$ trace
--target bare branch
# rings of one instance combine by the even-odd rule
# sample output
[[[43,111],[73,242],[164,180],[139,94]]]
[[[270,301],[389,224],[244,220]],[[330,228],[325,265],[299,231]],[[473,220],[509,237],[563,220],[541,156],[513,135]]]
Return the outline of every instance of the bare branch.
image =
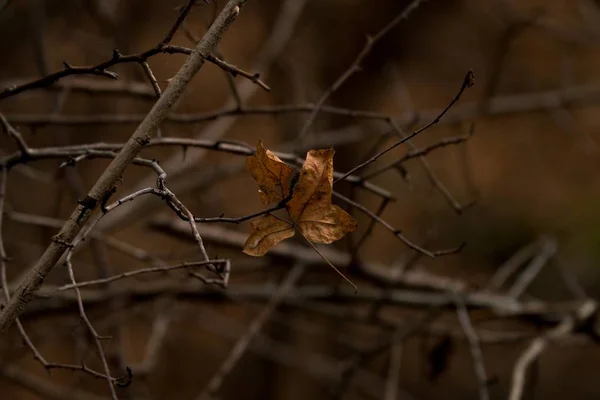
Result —
[[[116,281],[138,275],[159,272],[166,272],[181,269],[191,269],[200,266],[205,266],[210,264],[215,265],[225,265],[229,264],[229,260],[208,260],[210,261],[187,262],[170,266],[146,268],[127,272],[105,278],[86,281],[61,286],[56,289],[58,291],[63,291],[71,289],[104,284]]]
[[[479,398],[482,400],[488,400],[490,397],[488,387],[488,379],[486,371],[481,347],[479,338],[472,324],[469,313],[460,296],[457,296],[457,315],[465,335],[469,341],[471,354],[476,374],[479,384]]]
[[[568,336],[575,329],[577,325],[589,319],[596,311],[598,306],[593,300],[585,300],[578,308],[573,315],[567,317],[556,327],[533,340],[516,362],[513,370],[511,390],[510,389],[509,400],[521,400],[525,384],[525,375],[531,363],[537,359],[550,343],[561,340]]]
[[[23,310],[26,304],[42,282],[47,273],[51,270],[78,233],[92,212],[112,188],[125,169],[147,143],[180,95],[187,84],[204,63],[204,55],[208,54],[219,40],[224,32],[237,16],[240,7],[245,0],[230,0],[196,48],[197,52],[191,55],[175,77],[144,120],[138,127],[128,142],[98,180],[86,197],[72,214],[63,228],[53,239],[50,245],[38,263],[32,268],[0,315],[0,333],[5,332]]]

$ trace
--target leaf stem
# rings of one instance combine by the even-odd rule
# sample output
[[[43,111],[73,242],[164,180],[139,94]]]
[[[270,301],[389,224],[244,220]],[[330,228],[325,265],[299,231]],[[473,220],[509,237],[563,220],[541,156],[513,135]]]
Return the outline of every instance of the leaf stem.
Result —
[[[347,277],[334,265],[328,260],[308,238],[299,231],[301,230],[297,230],[302,236],[310,245],[319,256],[335,271],[354,288],[355,294],[358,293],[358,289],[356,285]]]

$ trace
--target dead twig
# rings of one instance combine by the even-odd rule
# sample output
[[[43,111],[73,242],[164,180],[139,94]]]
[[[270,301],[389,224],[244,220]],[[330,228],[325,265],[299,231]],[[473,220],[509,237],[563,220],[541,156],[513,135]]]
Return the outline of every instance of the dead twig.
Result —
[[[465,90],[474,85],[474,76],[473,71],[468,71],[464,78],[463,82],[455,96],[452,100],[432,121],[408,135],[403,138],[399,141],[373,156],[364,162],[358,165],[334,181],[336,183],[363,168],[374,162],[382,156],[400,145],[410,140],[431,127],[439,122],[460,98]]]

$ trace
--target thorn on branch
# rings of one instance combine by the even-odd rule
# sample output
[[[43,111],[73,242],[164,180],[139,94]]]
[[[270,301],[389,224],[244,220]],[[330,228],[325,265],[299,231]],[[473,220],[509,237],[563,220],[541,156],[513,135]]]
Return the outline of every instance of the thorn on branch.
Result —
[[[242,76],[248,79],[259,86],[266,91],[270,93],[271,89],[269,86],[259,79],[260,75],[259,73],[252,74],[239,68],[234,65],[230,64],[223,60],[211,54],[209,54],[204,58],[208,61],[216,65],[225,71],[230,73],[233,77]]]

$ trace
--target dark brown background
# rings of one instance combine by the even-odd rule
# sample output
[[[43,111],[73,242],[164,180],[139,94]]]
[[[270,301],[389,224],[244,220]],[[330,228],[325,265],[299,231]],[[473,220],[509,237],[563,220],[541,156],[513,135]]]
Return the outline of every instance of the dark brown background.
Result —
[[[419,146],[464,133],[475,123],[475,135],[465,146],[444,148],[427,157],[433,168],[461,205],[477,199],[477,204],[458,216],[433,187],[416,161],[408,164],[410,183],[391,172],[374,180],[399,198],[382,217],[420,243],[429,239],[435,249],[468,243],[460,255],[421,261],[430,271],[478,284],[514,252],[544,233],[558,238],[556,261],[577,276],[591,298],[600,290],[597,269],[600,239],[598,206],[600,153],[596,143],[600,126],[598,95],[568,108],[548,108],[541,102],[535,109],[490,115],[483,107],[480,115],[432,128],[415,140]],[[329,105],[397,114],[443,107],[453,97],[467,69],[474,69],[477,84],[462,97],[461,104],[483,104],[488,97],[594,86],[600,78],[600,7],[592,0],[513,1],[430,0],[376,45],[359,72],[330,98]],[[288,44],[268,72],[251,70],[254,59],[271,30],[281,2],[250,0],[220,46],[225,58],[241,68],[262,73],[273,92],[254,95],[251,105],[315,102],[361,51],[366,34],[375,32],[405,7],[408,1],[322,0],[309,1]],[[166,32],[176,17],[176,1],[117,1],[113,10],[106,1],[104,15],[86,1],[14,1],[0,15],[0,81],[29,78],[61,68],[63,59],[75,65],[94,64],[108,57],[116,46],[123,54],[151,48]],[[287,356],[271,343],[246,354],[223,385],[222,399],[279,399],[328,398],[332,380],[319,378],[307,368],[285,366],[277,356],[303,360],[310,351],[341,361],[353,353],[344,340],[360,345],[380,343],[382,332],[357,329],[354,325],[282,307],[262,333],[296,353]],[[177,307],[158,365],[147,378],[136,380],[124,396],[191,399],[198,393],[261,305],[191,301]],[[416,399],[477,398],[477,386],[466,342],[457,340],[447,370],[434,382],[428,381],[425,348],[435,342],[434,337],[410,340],[405,344],[400,385]],[[540,357],[535,399],[594,398],[600,396],[597,374],[598,349],[590,344],[553,346]],[[242,172],[216,185],[186,194],[182,198],[198,216],[243,215],[261,208],[253,180]],[[11,210],[65,218],[75,206],[75,199],[60,179],[45,184],[14,171],[9,181],[7,203]],[[16,125],[33,146],[125,141],[136,125],[51,126]],[[74,332],[79,323],[75,312],[25,321],[47,359],[72,362],[80,357]],[[273,149],[297,136],[307,115],[241,117],[225,137],[254,144],[260,139]],[[193,243],[147,228],[148,214],[112,232],[115,236],[174,261],[196,257]],[[15,278],[40,255],[53,230],[37,228],[8,221],[3,231],[9,257],[9,278]],[[222,72],[212,65],[206,65],[191,84],[176,111],[190,113],[220,108],[230,95]],[[73,93],[67,96],[61,114],[126,114],[147,112],[152,102],[146,99]],[[382,125],[322,115],[316,121],[315,132],[357,127],[366,135],[360,143],[336,147],[335,169],[345,171],[362,161]],[[527,342],[484,346],[488,374],[499,379],[490,388],[494,400],[507,397],[513,363]],[[139,362],[158,306],[149,304],[139,312],[124,314],[122,346],[130,364]],[[0,103],[0,110],[7,115],[52,113],[60,95],[59,91],[30,91]],[[391,264],[407,251],[390,233],[378,227],[361,252],[365,259]],[[29,355],[15,334],[2,338],[0,362],[17,364],[42,377],[49,377]],[[290,262],[274,259],[269,269],[253,274],[232,274],[232,285],[279,279]],[[550,300],[567,296],[551,271],[536,279],[530,293]],[[213,169],[236,161],[236,156],[212,153],[181,179],[199,179]],[[105,396],[105,381],[79,378],[77,373],[53,371],[50,378],[65,385],[75,384]],[[160,83],[175,73],[185,58],[176,54],[151,58],[150,64]],[[199,36],[211,20],[215,8],[208,4],[195,9],[187,21]],[[107,163],[93,160],[77,167],[84,187],[89,188]],[[8,399],[39,399],[7,379],[0,379],[0,397]],[[207,124],[167,124],[164,131],[171,136],[192,137]],[[123,80],[145,81],[139,65],[125,65],[114,68]],[[110,254],[113,273],[142,267],[116,254]],[[124,193],[148,172],[130,167],[119,193]],[[325,267],[306,278],[306,282],[337,282],[337,276]],[[208,251],[248,264],[250,257],[209,244]],[[78,268],[81,279],[94,276],[91,254],[82,254]],[[107,309],[95,309],[89,313],[100,326],[112,314]],[[57,162],[41,162],[30,166],[53,175]],[[369,194],[358,196],[362,204],[376,209],[377,201]],[[384,357],[369,368],[385,377]],[[64,271],[55,270],[49,280],[55,283],[64,282]],[[180,150],[147,153],[165,160]],[[349,389],[345,398],[365,398],[356,387]],[[1,138],[2,152],[15,151],[12,142]],[[173,43],[192,46],[183,34],[178,34]],[[231,336],[205,329],[207,325],[218,326]],[[154,211],[170,215],[157,201]],[[394,309],[399,317],[414,314]],[[249,232],[248,225],[234,228]]]

